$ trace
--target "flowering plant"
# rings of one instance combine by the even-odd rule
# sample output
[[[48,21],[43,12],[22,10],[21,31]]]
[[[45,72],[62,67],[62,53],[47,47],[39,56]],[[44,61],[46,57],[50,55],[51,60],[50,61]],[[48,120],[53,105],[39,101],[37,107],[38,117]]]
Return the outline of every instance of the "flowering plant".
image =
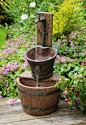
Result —
[[[37,5],[36,4],[35,2],[31,2],[30,5],[31,8],[33,8]]]
[[[79,26],[75,27],[73,27],[73,29],[71,33],[67,36],[63,34],[60,40],[59,38],[57,41],[57,43],[60,43],[60,49],[58,50],[58,54],[62,56],[62,55],[67,56],[73,59],[77,59],[81,58],[82,59],[86,59],[86,35],[85,31],[86,33],[86,28],[82,27],[81,26],[80,24]],[[56,42],[55,45],[56,47]]]
[[[24,14],[21,16],[21,20],[29,19],[28,18],[28,14]]]
[[[77,103],[79,108],[82,110],[84,110],[84,106],[86,106],[86,98],[85,100],[86,96],[86,67],[84,66],[78,65],[80,66],[76,67],[75,68],[73,71],[69,72],[68,76],[70,77],[66,78],[62,76],[57,84],[56,83],[57,89],[59,86],[62,91],[62,93],[65,99],[65,103],[66,102],[71,106],[72,104],[76,104]]]
[[[28,48],[29,48],[33,47],[35,43],[34,40],[35,42],[35,37],[33,36],[31,31],[27,31],[29,32],[25,35],[24,34],[18,38],[13,40],[9,41],[6,42],[6,46],[3,46],[1,50],[0,51],[0,98],[5,97],[17,98],[18,96],[18,91],[16,79],[18,76],[20,74],[25,71],[30,70],[30,67],[28,66],[28,62],[25,58],[24,55]]]

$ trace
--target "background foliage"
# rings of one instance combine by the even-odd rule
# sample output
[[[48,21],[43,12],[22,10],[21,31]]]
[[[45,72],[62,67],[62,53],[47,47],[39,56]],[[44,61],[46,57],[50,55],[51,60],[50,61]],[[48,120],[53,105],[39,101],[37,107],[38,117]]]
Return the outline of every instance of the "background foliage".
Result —
[[[79,25],[83,25],[85,21],[82,11],[81,6],[80,8],[81,4],[81,0],[67,0],[69,1],[65,1],[60,5],[62,6],[57,6],[55,10],[52,10],[53,15],[54,14],[53,29],[53,35],[54,35],[59,38],[59,36],[60,38],[62,34],[66,34],[67,35],[72,31],[72,27]]]

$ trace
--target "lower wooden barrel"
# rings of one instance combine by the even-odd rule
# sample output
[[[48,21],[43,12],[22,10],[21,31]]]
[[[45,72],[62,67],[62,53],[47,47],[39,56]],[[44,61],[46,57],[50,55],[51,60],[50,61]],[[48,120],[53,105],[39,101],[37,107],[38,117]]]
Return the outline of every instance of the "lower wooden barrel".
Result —
[[[20,97],[23,110],[27,113],[31,115],[45,115],[49,114],[53,112],[57,109],[59,100],[60,90],[55,87],[55,85],[56,81],[52,80],[54,81],[45,81],[45,82],[41,80],[39,80],[39,87],[35,87],[36,85],[36,81],[35,79],[25,78],[18,78],[17,80],[18,90],[19,88],[19,93]]]

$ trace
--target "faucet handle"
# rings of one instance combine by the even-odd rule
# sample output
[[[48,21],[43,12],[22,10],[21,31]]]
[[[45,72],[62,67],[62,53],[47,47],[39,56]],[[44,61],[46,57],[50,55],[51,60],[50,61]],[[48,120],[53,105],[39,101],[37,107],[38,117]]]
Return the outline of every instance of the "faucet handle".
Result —
[[[38,14],[37,19],[40,20],[40,14],[42,13],[38,12],[37,11],[37,16]]]
[[[40,15],[42,13],[40,12],[36,12],[36,14]]]

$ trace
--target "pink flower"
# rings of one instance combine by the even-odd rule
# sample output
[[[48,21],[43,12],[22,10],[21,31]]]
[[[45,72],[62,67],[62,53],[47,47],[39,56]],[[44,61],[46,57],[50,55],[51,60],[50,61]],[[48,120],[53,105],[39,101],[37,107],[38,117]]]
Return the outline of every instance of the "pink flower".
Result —
[[[81,50],[84,52],[85,52],[85,49]]]
[[[1,66],[5,69],[7,67],[4,65]]]
[[[76,57],[76,55],[73,55],[73,57]]]
[[[70,61],[71,62],[73,62],[72,58]]]
[[[64,43],[61,45],[64,46]]]
[[[86,41],[86,39],[83,39],[83,41]]]
[[[1,79],[3,79],[3,75],[1,73],[0,78]]]
[[[82,54],[82,57],[84,57],[84,54]]]
[[[9,68],[7,68],[6,71],[7,73],[9,70]]]
[[[60,58],[59,54],[58,56],[57,54],[56,58]]]
[[[61,61],[63,63],[67,62],[66,61],[66,59],[62,58]]]
[[[71,47],[75,48],[75,46],[73,46]]]
[[[74,54],[77,55],[76,51]]]
[[[72,44],[71,43],[71,47],[75,48],[76,47]]]
[[[78,61],[78,59],[75,59],[75,61]]]
[[[77,26],[80,28],[81,28],[81,25]]]
[[[57,63],[59,62],[55,61],[56,64],[59,64]]]
[[[8,75],[8,72],[7,71],[3,71],[3,75]]]
[[[11,103],[9,105],[13,106],[15,104]]]
[[[56,40],[59,42],[60,42],[60,39]]]
[[[19,67],[19,65],[15,65],[14,70],[17,70]]]
[[[14,83],[16,83],[16,79],[14,79]]]
[[[64,42],[66,42],[66,39],[64,39]]]
[[[8,91],[7,89],[7,93],[11,93]]]
[[[79,46],[79,49],[81,49],[81,46]]]
[[[3,97],[1,96],[0,96],[1,99]]]
[[[8,87],[7,83],[5,86]]]
[[[69,100],[68,96],[66,99],[65,97],[65,102],[69,101]]]
[[[66,50],[67,49],[70,47],[66,46]]]
[[[77,33],[76,34],[75,32],[74,37],[76,37]]]
[[[7,58],[3,57],[3,61],[4,60]]]
[[[66,95],[68,94],[64,92],[61,94]]]
[[[81,99],[80,98],[76,98],[75,101],[79,103],[80,101],[81,103]]]
[[[16,97],[14,100],[13,98],[13,102],[16,102],[17,101]]]
[[[66,38],[66,36],[63,37]]]
[[[57,61],[61,60],[57,58]]]
[[[6,51],[5,53],[4,51],[4,55],[7,55]]]
[[[7,85],[9,82],[10,81],[7,81]]]
[[[69,40],[70,44],[72,41],[73,40]]]
[[[67,66],[65,63],[64,66]]]

